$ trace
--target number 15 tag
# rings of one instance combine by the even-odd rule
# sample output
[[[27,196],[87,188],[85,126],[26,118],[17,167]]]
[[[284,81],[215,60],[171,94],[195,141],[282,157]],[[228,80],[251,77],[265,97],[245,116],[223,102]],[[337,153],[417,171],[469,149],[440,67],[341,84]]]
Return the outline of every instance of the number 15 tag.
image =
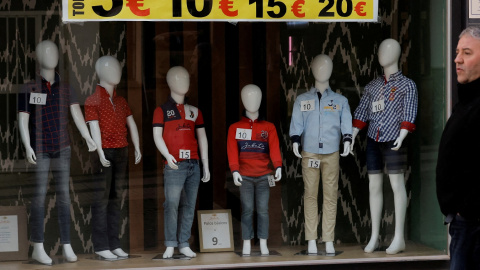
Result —
[[[311,168],[319,169],[320,167],[320,160],[314,159],[309,159],[308,162],[308,167]]]
[[[237,128],[236,133],[236,135],[235,139],[242,140],[251,140],[252,136],[252,129],[245,129]]]
[[[179,152],[179,158],[182,159],[190,159],[190,150],[188,150],[180,149]]]
[[[47,94],[45,93],[31,93],[29,102],[30,104],[39,105],[44,105],[46,104]]]

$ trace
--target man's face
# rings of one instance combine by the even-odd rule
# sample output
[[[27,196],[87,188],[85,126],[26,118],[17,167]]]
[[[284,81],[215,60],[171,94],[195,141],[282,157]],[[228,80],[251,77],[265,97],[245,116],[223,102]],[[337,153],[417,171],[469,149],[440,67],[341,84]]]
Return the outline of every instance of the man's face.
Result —
[[[467,34],[460,38],[457,46],[455,62],[456,64],[457,79],[459,83],[463,84],[471,82],[475,80],[480,77],[480,40],[474,38]]]

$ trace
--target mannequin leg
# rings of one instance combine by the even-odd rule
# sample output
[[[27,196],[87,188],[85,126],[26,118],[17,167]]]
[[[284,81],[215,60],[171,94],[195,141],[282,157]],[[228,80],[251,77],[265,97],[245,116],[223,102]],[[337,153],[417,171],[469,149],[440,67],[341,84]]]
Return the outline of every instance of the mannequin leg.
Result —
[[[383,203],[383,174],[369,174],[369,192],[370,208],[372,224],[372,232],[370,240],[366,247],[365,246],[364,252],[368,253],[372,253],[378,246],[379,231],[380,227],[381,215]]]
[[[33,247],[32,258],[33,259],[43,264],[50,264],[52,263],[52,259],[47,255],[44,249],[43,243],[33,243]]]
[[[317,254],[317,250],[316,241],[318,237],[317,231],[318,223],[318,193],[319,185],[320,169],[308,168],[308,159],[313,158],[318,159],[318,155],[303,151],[302,152],[302,170],[304,185],[304,205],[305,227],[305,239],[308,243],[308,253]]]
[[[118,249],[112,250],[112,253],[119,257],[128,257],[129,255],[129,254],[125,252],[120,248],[116,248]]]
[[[262,255],[268,255],[269,251],[267,247],[267,241],[269,234],[269,212],[268,207],[270,191],[270,187],[268,183],[268,177],[256,179],[255,188],[255,195],[257,215],[257,235],[260,240],[260,249]]]
[[[193,252],[190,248],[191,247],[184,247],[179,249],[179,252],[185,255],[185,256],[193,258],[196,257],[196,253]]]
[[[245,240],[243,241],[243,245],[242,254],[245,255],[250,255],[251,251],[251,241],[249,240]]]
[[[74,252],[71,246],[71,244],[64,244],[62,248],[62,253],[64,258],[69,262],[73,262],[77,261],[77,257]]]
[[[333,242],[330,241],[325,243],[326,253],[329,254],[335,254],[335,251],[334,247]]]
[[[163,257],[164,259],[169,258],[171,258],[173,255],[174,251],[174,247],[167,247],[164,253],[163,252]]]
[[[318,252],[317,246],[316,244],[316,240],[308,240],[308,250],[307,250],[309,254],[317,254]]]
[[[335,254],[335,251],[333,243],[335,237],[334,232],[336,223],[336,219],[338,195],[339,164],[339,151],[331,154],[321,155],[322,159],[321,161],[322,183],[323,194],[322,213],[322,239],[325,244],[327,254]]]
[[[267,246],[267,239],[260,239],[260,246],[261,254],[264,255],[269,255],[269,250]]]
[[[388,254],[397,254],[405,249],[404,230],[405,219],[407,203],[407,198],[403,173],[401,174],[389,174],[390,181],[394,194],[395,216],[395,233],[394,238],[392,242],[385,252]]]
[[[102,251],[96,251],[95,253],[105,259],[115,259],[118,257],[109,250],[104,250]]]

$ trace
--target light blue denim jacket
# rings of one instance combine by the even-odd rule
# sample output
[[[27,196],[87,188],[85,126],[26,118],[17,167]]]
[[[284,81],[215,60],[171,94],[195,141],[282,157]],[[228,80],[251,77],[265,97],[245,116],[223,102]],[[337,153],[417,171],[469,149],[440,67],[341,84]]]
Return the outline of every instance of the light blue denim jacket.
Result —
[[[297,142],[301,144],[304,151],[317,154],[330,154],[339,151],[340,142],[342,133],[344,142],[352,140],[352,117],[347,99],[343,96],[334,92],[329,88],[324,92],[319,100],[316,88],[311,88],[311,90],[297,97],[294,104],[290,128],[290,136],[293,142]]]

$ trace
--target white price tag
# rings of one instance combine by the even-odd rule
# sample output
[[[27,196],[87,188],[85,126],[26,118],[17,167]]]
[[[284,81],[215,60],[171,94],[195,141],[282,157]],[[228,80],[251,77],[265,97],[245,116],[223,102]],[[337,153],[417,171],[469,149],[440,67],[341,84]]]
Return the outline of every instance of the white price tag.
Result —
[[[245,129],[237,128],[236,132],[236,136],[235,139],[240,140],[251,140],[252,136],[252,130],[250,129]]]
[[[187,150],[181,149],[179,151],[179,155],[180,159],[189,159],[191,158],[190,151],[191,150]]]
[[[319,169],[320,167],[320,160],[314,159],[309,159],[308,162],[308,167],[311,168]]]
[[[372,102],[372,111],[373,113],[383,111],[385,108],[385,104],[383,99],[375,102]]]
[[[311,111],[315,110],[315,100],[304,100],[306,101],[301,101],[301,111]]]
[[[45,93],[31,93],[30,95],[30,99],[29,103],[31,104],[38,105],[44,105],[46,104],[47,94]]]
[[[268,175],[268,178],[269,186],[272,187],[276,186],[275,181],[275,176],[271,175]]]

